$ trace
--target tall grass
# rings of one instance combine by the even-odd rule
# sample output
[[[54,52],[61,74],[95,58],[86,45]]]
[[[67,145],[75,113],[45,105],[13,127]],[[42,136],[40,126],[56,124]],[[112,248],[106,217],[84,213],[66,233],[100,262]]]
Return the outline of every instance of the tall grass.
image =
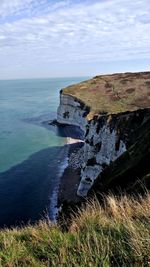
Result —
[[[63,232],[59,225],[53,225],[49,222],[41,222],[34,226],[28,226],[21,229],[6,229],[0,231],[0,266],[14,267],[16,266],[20,267],[31,266],[40,267],[45,266],[80,267],[78,266],[88,267],[131,266],[150,266],[150,194],[149,193],[143,198],[139,196],[138,200],[134,198],[123,196],[118,198],[112,195],[105,197],[104,205],[102,207],[96,199],[88,202],[84,208],[78,211],[78,213],[71,218],[71,223],[68,231]]]

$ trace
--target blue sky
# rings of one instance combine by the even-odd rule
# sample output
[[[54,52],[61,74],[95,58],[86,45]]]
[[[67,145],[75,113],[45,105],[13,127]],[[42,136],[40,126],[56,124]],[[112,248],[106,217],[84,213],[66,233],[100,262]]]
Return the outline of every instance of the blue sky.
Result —
[[[30,78],[35,77],[82,76],[91,76],[103,73],[108,73],[128,71],[139,71],[150,70],[150,0],[138,0],[134,1],[128,0],[104,0],[96,1],[84,0],[80,1],[66,0],[55,1],[49,0],[0,0],[0,79]]]

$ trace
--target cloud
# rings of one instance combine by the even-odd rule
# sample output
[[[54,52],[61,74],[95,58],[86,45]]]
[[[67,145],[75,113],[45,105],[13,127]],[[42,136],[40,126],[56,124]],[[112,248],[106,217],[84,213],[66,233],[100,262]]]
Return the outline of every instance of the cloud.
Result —
[[[46,0],[15,0],[11,1],[5,0],[1,0],[0,5],[0,17],[4,19],[4,18],[8,18],[10,16],[14,16],[14,18],[19,16],[23,16],[23,17],[36,15],[50,11],[56,10],[56,9],[65,7],[67,5],[71,2],[68,0],[61,1],[61,0],[54,1]]]
[[[47,65],[63,63],[74,64],[79,64],[85,62],[85,64],[93,64],[93,62],[105,62],[123,60],[146,59],[150,58],[150,18],[150,11],[149,0],[125,1],[121,0],[91,1],[61,1],[39,0],[14,0],[10,2],[3,0],[0,4],[0,67],[2,70],[4,62],[8,64],[9,68],[24,64],[25,68],[33,68],[34,64],[41,64],[42,68],[47,67]]]

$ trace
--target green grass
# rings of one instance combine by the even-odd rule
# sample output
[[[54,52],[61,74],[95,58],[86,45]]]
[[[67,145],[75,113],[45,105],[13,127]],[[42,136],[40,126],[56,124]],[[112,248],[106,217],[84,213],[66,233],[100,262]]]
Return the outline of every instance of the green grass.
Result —
[[[0,266],[15,267],[36,266],[48,266],[77,267],[79,266],[88,267],[130,266],[150,266],[150,194],[147,193],[146,197],[138,200],[124,196],[117,198],[113,196],[106,196],[104,208],[95,200],[90,202],[72,218],[68,231],[62,231],[60,225],[53,225],[49,222],[41,222],[34,226],[28,226],[21,229],[6,229],[0,231]]]
[[[150,94],[149,90],[150,78],[150,72],[142,72],[140,73],[126,73],[109,75],[105,75],[97,76],[92,79],[64,88],[62,93],[75,97],[83,102],[91,108],[91,112],[87,117],[87,119],[91,119],[94,114],[104,113],[113,114],[123,112],[136,110],[140,108],[150,108]]]

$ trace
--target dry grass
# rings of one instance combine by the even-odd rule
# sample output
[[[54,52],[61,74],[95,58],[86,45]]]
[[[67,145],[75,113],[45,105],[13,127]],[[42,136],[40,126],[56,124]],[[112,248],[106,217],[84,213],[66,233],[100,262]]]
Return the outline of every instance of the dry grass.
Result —
[[[107,262],[106,266],[138,266],[137,263],[140,266],[150,266],[150,196],[148,193],[145,198],[139,197],[139,199],[129,198],[126,196],[122,196],[121,198],[117,198],[113,196],[108,196],[105,200],[105,207],[102,208],[98,201],[93,201],[86,206],[86,209],[79,212],[79,216],[74,219],[70,229],[71,232],[77,232],[78,234],[85,235],[84,238],[89,241],[85,243],[85,248],[89,243],[89,248],[87,248],[87,256],[92,247],[98,251],[95,254],[103,256],[99,260],[101,266],[105,266],[104,262]],[[95,262],[92,266],[97,266]],[[90,252],[90,258],[92,255]],[[105,260],[103,263],[103,258]]]
[[[88,267],[131,266],[150,266],[150,194],[149,193],[143,198],[139,196],[138,200],[130,197],[124,196],[118,198],[111,195],[107,196],[102,207],[97,200],[92,200],[81,210],[76,215],[72,217],[70,228],[67,232],[62,232],[60,227],[47,222],[41,222],[35,226],[30,226],[20,229],[4,230],[0,231],[0,266],[14,267],[17,266],[29,266],[33,267],[44,266],[80,267],[78,266]]]
[[[140,108],[150,108],[150,72],[141,72],[139,73],[127,73],[97,76],[90,80],[73,85],[63,89],[63,94],[67,94],[75,97],[80,100],[82,100],[85,104],[91,108],[91,111],[87,119],[92,119],[93,115],[101,113],[116,114],[116,113],[136,110]]]

